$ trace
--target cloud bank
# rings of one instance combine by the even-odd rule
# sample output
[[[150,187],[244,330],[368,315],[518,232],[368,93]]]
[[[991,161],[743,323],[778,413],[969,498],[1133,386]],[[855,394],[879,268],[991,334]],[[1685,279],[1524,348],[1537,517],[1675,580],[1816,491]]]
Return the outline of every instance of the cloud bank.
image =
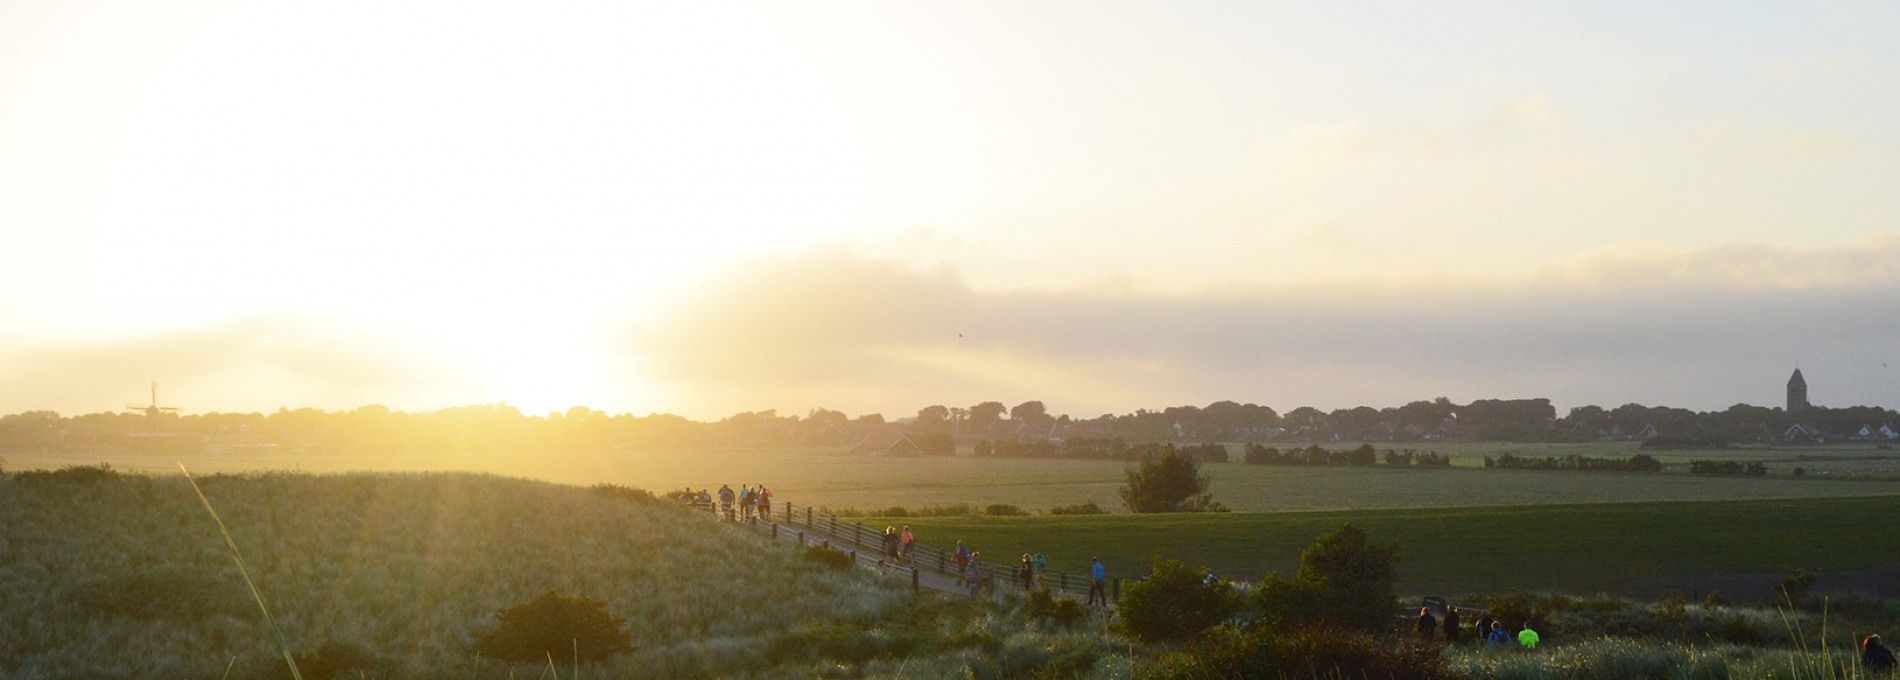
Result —
[[[695,410],[825,406],[903,415],[922,404],[1043,399],[1055,410],[1083,415],[1230,398],[1278,406],[1386,405],[1443,395],[1458,399],[1547,396],[1563,404],[1645,402],[1709,409],[1737,403],[1779,404],[1782,381],[1797,363],[1809,377],[1817,404],[1896,404],[1895,376],[1887,366],[1900,351],[1900,239],[1881,236],[1843,247],[1804,249],[1742,243],[1686,252],[1623,246],[1508,280],[1422,280],[1403,286],[1214,289],[1192,293],[1149,294],[1136,287],[1042,291],[981,290],[966,284],[951,270],[928,271],[836,251],[772,260],[702,291],[628,347]]]

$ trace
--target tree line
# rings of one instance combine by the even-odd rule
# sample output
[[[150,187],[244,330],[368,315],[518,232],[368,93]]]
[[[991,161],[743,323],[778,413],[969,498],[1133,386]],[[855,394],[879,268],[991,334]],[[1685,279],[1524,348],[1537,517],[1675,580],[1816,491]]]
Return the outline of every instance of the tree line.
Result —
[[[1012,406],[989,400],[968,407],[926,406],[911,416],[893,420],[877,413],[855,416],[822,407],[792,415],[770,410],[743,412],[710,422],[669,414],[610,414],[582,406],[535,416],[503,402],[408,413],[376,405],[336,411],[283,408],[271,413],[213,413],[193,414],[113,412],[68,416],[45,410],[0,416],[0,448],[194,447],[203,436],[260,437],[311,448],[355,448],[384,450],[623,449],[734,446],[849,446],[895,432],[942,447],[990,442],[991,451],[1014,451],[1000,455],[1142,458],[1120,442],[1426,442],[1452,439],[1531,442],[1580,442],[1606,439],[1653,440],[1662,446],[1691,441],[1700,449],[1732,442],[1776,442],[1798,424],[1828,441],[1852,438],[1863,426],[1900,425],[1900,413],[1882,407],[1810,408],[1794,415],[1780,409],[1738,404],[1721,411],[1700,412],[1661,406],[1576,407],[1560,417],[1548,399],[1479,399],[1462,405],[1443,397],[1384,408],[1362,406],[1325,411],[1307,405],[1282,413],[1266,406],[1225,401],[1084,418],[1053,414],[1043,402],[1031,400]]]

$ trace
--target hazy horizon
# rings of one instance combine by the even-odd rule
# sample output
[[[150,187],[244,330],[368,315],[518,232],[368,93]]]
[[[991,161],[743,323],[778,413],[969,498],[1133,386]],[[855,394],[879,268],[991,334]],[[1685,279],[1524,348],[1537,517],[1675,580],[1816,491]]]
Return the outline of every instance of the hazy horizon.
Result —
[[[1900,6],[1376,4],[1357,11],[1237,4],[562,4],[533,10],[413,2],[312,6],[230,0],[113,7],[0,1],[0,376],[0,411],[98,412],[142,402],[155,379],[163,402],[197,412],[381,404],[408,411],[507,401],[535,414],[576,406],[711,419],[749,410],[908,414],[923,404],[1037,400],[1076,416],[1219,400],[1327,408],[1449,399],[1548,397],[1559,405],[1778,406],[1789,370],[1802,367],[1817,405],[1900,405],[1900,195],[1890,190],[1900,171],[1900,46],[1887,37]]]

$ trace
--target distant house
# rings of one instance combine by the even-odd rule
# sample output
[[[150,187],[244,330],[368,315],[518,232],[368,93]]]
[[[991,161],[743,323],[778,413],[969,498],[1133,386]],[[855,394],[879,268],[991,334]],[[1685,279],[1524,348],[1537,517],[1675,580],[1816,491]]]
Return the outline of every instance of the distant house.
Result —
[[[1468,425],[1460,422],[1455,414],[1446,416],[1440,423],[1436,429],[1436,433],[1442,440],[1457,441],[1477,441],[1480,435],[1478,427],[1474,425]]]
[[[1858,429],[1852,439],[1858,441],[1867,441],[1871,440],[1876,436],[1875,431],[1870,425],[1864,425]]]
[[[1900,440],[1900,430],[1896,430],[1892,424],[1884,424],[1875,432],[1878,436],[1889,441]]]
[[[1794,424],[1784,431],[1782,437],[1785,441],[1793,443],[1808,443],[1819,444],[1824,442],[1824,438],[1818,428],[1801,424]]]
[[[900,432],[898,433],[875,434],[866,437],[850,450],[855,454],[878,457],[885,456],[920,456],[923,452],[922,448],[907,435]]]
[[[1645,440],[1659,436],[1660,432],[1653,422],[1648,424],[1644,428],[1636,434],[1635,438],[1639,440]]]

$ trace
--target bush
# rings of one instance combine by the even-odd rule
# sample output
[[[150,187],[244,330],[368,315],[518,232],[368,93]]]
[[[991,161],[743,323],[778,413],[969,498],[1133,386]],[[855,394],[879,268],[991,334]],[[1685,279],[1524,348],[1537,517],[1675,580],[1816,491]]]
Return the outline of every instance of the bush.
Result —
[[[183,622],[199,621],[217,614],[240,616],[255,614],[255,606],[247,597],[241,583],[235,580],[235,573],[225,580],[222,573],[210,574],[174,565],[166,565],[128,575],[100,578],[84,582],[63,593],[61,602],[77,610],[99,615],[124,617],[143,620],[165,620]]]
[[[1117,603],[1122,627],[1132,636],[1145,641],[1174,641],[1191,639],[1205,630],[1226,621],[1236,608],[1230,585],[1224,581],[1211,584],[1204,583],[1202,576],[1178,560],[1157,561],[1145,579],[1125,586]]]
[[[324,680],[354,678],[376,670],[380,663],[378,659],[359,645],[331,641],[324,644],[312,653],[296,655],[295,660],[301,675],[308,680]]]
[[[1084,515],[1107,514],[1107,511],[1091,501],[1080,504],[1054,507],[1049,510],[1049,515]]]
[[[1025,607],[1025,612],[1029,618],[1048,620],[1064,627],[1072,627],[1087,619],[1088,613],[1082,604],[1073,598],[1057,598],[1043,590],[1034,590],[1029,593],[1029,597]]]
[[[828,624],[803,628],[773,640],[765,655],[768,660],[778,666],[790,661],[823,659],[854,664],[874,659],[907,655],[919,645],[915,636],[891,631],[836,624]]]
[[[550,590],[529,602],[496,612],[497,626],[476,635],[474,650],[479,655],[502,660],[528,662],[544,660],[550,652],[558,656],[564,651],[591,663],[631,649],[631,635],[624,629],[625,622],[605,611],[605,601],[562,595]]]
[[[86,484],[115,481],[124,476],[108,464],[102,463],[95,466],[76,465],[49,471],[43,470],[30,470],[14,473],[14,478],[23,483],[45,483]]]
[[[1256,603],[1266,621],[1283,629],[1323,626],[1374,632],[1389,624],[1398,605],[1394,593],[1394,572],[1397,550],[1396,544],[1373,545],[1363,533],[1348,523],[1331,533],[1318,539],[1301,554],[1301,567],[1293,579],[1271,572],[1256,591]]]
[[[1797,569],[1789,572],[1776,583],[1775,592],[1783,601],[1790,605],[1797,605],[1806,600],[1817,579],[1816,574],[1807,570]]]
[[[1209,477],[1200,471],[1200,464],[1195,458],[1175,452],[1170,452],[1156,460],[1144,461],[1126,471],[1127,482],[1120,493],[1125,505],[1136,513],[1189,512],[1206,510],[1213,504],[1212,497],[1207,491],[1211,483]]]
[[[993,504],[985,507],[985,514],[993,516],[1024,516],[1029,514],[1029,513],[1012,504]]]
[[[598,495],[625,502],[640,503],[654,503],[658,500],[651,492],[638,488],[613,484],[604,483],[595,485],[590,489]],[[670,497],[680,492],[674,492]]]
[[[814,545],[805,549],[800,555],[803,560],[834,569],[839,570],[850,570],[854,565],[852,557],[845,552],[820,545]]]
[[[1434,680],[1450,677],[1438,650],[1405,638],[1396,642],[1380,639],[1366,633],[1319,627],[1299,629],[1278,633],[1264,629],[1241,631],[1230,626],[1217,629],[1185,651],[1166,654],[1137,668],[1136,678],[1163,680],[1198,678],[1376,678],[1396,680]]]

